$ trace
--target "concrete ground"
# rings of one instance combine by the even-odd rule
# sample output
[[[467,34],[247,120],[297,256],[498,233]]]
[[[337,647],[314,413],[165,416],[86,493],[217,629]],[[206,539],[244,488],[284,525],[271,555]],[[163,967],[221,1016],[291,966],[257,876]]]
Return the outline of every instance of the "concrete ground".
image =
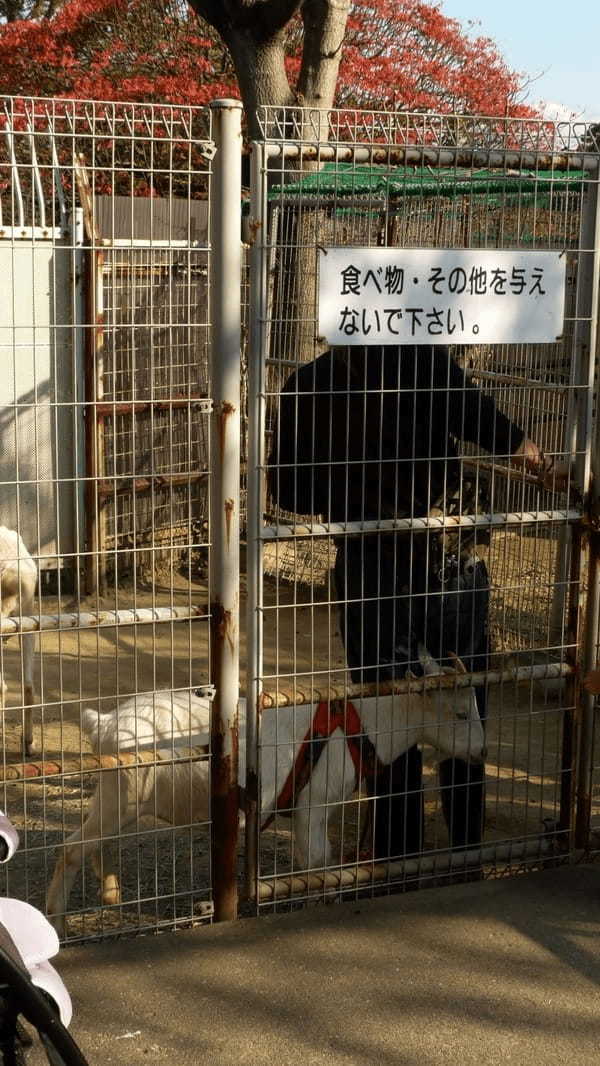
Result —
[[[323,1066],[409,1066],[523,1064],[594,1066],[600,1062],[600,866],[585,865],[545,871],[511,879],[461,885],[364,902],[330,906],[183,932],[91,945],[61,952],[58,966],[71,991],[75,1009],[73,1031],[93,1066],[134,1066],[151,1063],[179,1066]]]

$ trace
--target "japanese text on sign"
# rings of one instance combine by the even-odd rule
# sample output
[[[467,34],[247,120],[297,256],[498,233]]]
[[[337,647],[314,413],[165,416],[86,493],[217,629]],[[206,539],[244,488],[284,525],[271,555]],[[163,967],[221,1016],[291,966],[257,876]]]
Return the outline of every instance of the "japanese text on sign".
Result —
[[[566,265],[564,253],[539,251],[321,248],[320,261],[319,298],[319,333],[332,345],[419,343],[435,344],[506,343],[554,343],[563,331]]]

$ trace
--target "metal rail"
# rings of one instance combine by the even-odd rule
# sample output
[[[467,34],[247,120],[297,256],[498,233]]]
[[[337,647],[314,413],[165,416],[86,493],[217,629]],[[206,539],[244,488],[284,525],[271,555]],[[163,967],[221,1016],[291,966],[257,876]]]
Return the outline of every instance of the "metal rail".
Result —
[[[441,674],[382,683],[378,686],[352,683],[335,685],[330,683],[321,688],[312,681],[305,688],[295,680],[293,687],[281,686],[274,692],[263,692],[260,698],[261,709],[309,704],[339,700],[395,694],[415,693],[442,688],[458,688],[513,683],[517,684],[523,681],[557,679],[570,676],[575,673],[574,667],[567,663],[549,663],[517,667],[513,669],[466,673]]]
[[[0,617],[0,636],[5,637],[28,632],[61,631],[72,629],[87,629],[144,624],[194,618],[208,618],[208,610],[206,605],[188,606],[160,607],[68,613],[49,615]]]
[[[319,144],[267,143],[266,150],[269,159],[278,157],[329,162],[380,163],[391,165],[424,166],[433,168],[462,167],[477,169],[481,168],[562,172],[580,170],[593,174],[598,173],[598,155],[585,153],[550,153],[491,149],[403,147],[395,146],[355,146],[343,144]]]
[[[123,768],[133,769],[145,766],[171,765],[182,762],[188,763],[200,761],[210,757],[209,744],[204,744],[188,748],[141,750],[132,753],[126,752],[97,755],[85,753],[76,758],[36,760],[24,763],[7,764],[0,767],[0,780],[5,782],[28,779],[46,780],[52,778],[83,774],[99,770],[106,771]]]
[[[463,515],[457,516],[452,515],[372,520],[356,522],[316,522],[308,524],[282,524],[263,527],[258,535],[264,541],[320,536],[337,536],[364,533],[390,532],[397,531],[420,532],[428,530],[437,531],[444,529],[469,528],[494,529],[510,527],[521,527],[528,524],[538,525],[543,522],[563,523],[580,521],[582,517],[582,510],[574,508],[507,513]]]
[[[549,858],[553,854],[552,838],[549,834],[534,839],[516,840],[506,844],[491,844],[463,851],[437,852],[433,855],[397,861],[367,862],[336,870],[311,871],[305,874],[283,875],[258,881],[257,902],[265,902],[312,894],[321,894],[328,889],[347,890],[384,882],[388,885],[393,879],[416,878],[425,875],[435,876],[453,872],[457,873],[502,861],[515,861],[529,865]]]

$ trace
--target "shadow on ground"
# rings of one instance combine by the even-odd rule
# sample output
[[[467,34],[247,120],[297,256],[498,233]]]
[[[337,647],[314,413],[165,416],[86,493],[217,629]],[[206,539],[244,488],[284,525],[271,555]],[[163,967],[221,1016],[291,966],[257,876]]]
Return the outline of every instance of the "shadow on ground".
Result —
[[[432,889],[409,895],[318,908],[178,933],[111,942],[63,951],[59,967],[73,994],[76,1014],[73,1028],[92,1066],[133,1066],[138,1063],[303,1066],[366,1066],[371,1063],[400,1066],[512,1062],[563,1066],[567,1060],[581,1066],[597,1064],[600,1039],[600,865],[557,869],[510,879]]]

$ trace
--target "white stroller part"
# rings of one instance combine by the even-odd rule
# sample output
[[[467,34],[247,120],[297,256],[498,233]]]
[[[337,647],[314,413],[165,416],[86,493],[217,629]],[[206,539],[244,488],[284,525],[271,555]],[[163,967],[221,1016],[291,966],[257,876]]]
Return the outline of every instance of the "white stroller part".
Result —
[[[0,843],[4,845],[1,849],[0,858],[0,862],[5,862],[10,860],[17,849],[19,845],[19,838],[17,830],[4,813],[0,809]]]
[[[72,1017],[72,1006],[70,996],[60,976],[48,960],[59,952],[59,942],[57,934],[46,918],[35,908],[25,902],[9,898],[0,898],[0,924],[9,934],[33,983],[51,996],[59,1010],[60,1017],[63,1025],[68,1026]]]
[[[59,944],[57,934],[46,918],[37,909],[22,901],[0,897],[0,1064],[19,1066],[25,1063],[25,1045],[17,1019],[20,1014],[36,1028],[51,1066],[86,1066],[86,1061],[66,1029],[72,1017],[72,1007],[69,994],[60,976],[48,960],[58,954]],[[0,810],[0,862],[8,862],[19,846],[18,832],[4,813]]]

